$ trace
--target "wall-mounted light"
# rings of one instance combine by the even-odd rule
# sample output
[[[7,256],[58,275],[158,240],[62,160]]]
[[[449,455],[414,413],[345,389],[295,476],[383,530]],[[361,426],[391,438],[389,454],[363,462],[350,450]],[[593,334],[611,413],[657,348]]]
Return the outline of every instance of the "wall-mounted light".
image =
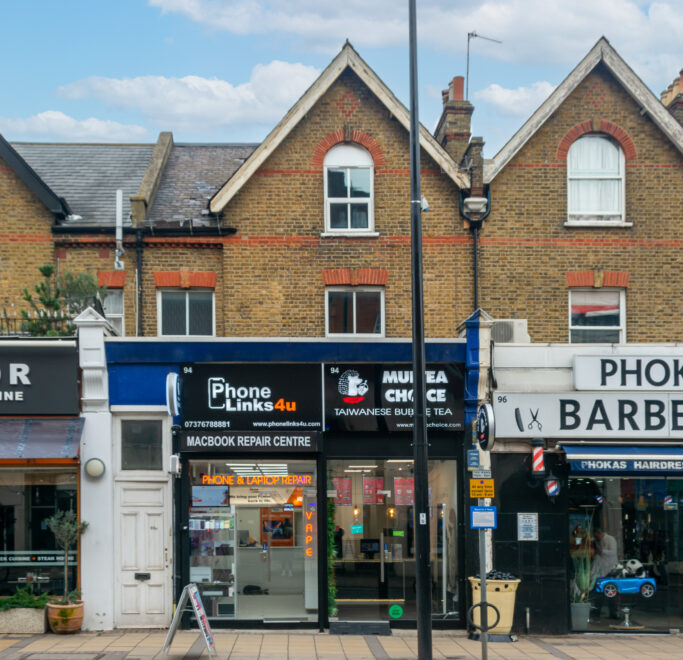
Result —
[[[354,505],[353,510],[353,514],[354,518],[356,518],[358,517],[360,512],[359,509],[356,505]]]
[[[388,511],[387,509],[387,514],[389,518],[395,518],[395,508],[393,507],[389,507]]]
[[[101,459],[97,458],[91,458],[85,463],[84,468],[86,474],[90,477],[94,479],[99,479],[104,474],[105,470],[105,464]]]

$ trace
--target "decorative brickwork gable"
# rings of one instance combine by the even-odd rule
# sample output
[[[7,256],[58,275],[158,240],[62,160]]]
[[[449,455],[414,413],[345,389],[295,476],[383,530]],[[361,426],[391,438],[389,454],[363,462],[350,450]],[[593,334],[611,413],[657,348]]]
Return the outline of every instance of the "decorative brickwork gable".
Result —
[[[581,122],[573,127],[564,135],[559,144],[556,156],[557,160],[566,161],[569,149],[572,143],[582,136],[589,133],[598,132],[604,133],[610,135],[619,143],[624,153],[624,157],[627,162],[636,160],[636,149],[632,139],[624,129],[612,122],[604,120],[600,120],[599,124],[591,120],[587,120]]]
[[[356,129],[346,130],[343,128],[327,135],[321,140],[315,148],[311,162],[312,169],[322,169],[326,153],[334,146],[343,142],[354,142],[366,148],[370,153],[376,168],[382,168],[386,167],[386,162],[384,154],[379,144],[368,134]]]
[[[157,288],[166,287],[181,288],[185,289],[193,287],[204,288],[215,288],[218,275],[214,272],[191,272],[185,268],[179,271],[167,272],[154,272],[154,283]]]
[[[100,287],[115,288],[123,288],[125,284],[127,274],[125,270],[113,271],[98,271],[97,276],[98,280],[98,284]]]

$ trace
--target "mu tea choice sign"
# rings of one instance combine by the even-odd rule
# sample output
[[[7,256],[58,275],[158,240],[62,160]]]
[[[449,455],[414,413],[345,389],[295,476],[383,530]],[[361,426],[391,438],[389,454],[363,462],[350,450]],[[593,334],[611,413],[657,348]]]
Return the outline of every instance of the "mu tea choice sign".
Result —
[[[324,371],[325,412],[325,429],[330,431],[393,432],[411,431],[413,424],[413,374],[411,364],[375,364],[355,363],[351,364],[325,364]],[[464,421],[463,398],[464,382],[463,365],[458,363],[429,364],[425,370],[427,427],[434,431],[455,431],[463,429]]]
[[[231,430],[264,432],[277,429],[292,431],[319,431],[322,427],[322,398],[320,380],[320,366],[312,364],[217,364],[203,363],[182,365],[180,380],[180,406],[181,426],[186,431],[226,432]]]

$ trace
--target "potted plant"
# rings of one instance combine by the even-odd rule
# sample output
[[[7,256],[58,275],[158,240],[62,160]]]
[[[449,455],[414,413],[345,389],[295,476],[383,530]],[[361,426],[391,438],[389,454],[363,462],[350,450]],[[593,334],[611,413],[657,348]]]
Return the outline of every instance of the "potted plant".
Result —
[[[76,545],[80,534],[84,532],[88,525],[85,521],[79,522],[74,511],[61,511],[46,519],[46,525],[54,535],[58,546],[64,551],[64,591],[62,597],[52,597],[47,604],[47,617],[51,630],[56,633],[68,633],[80,630],[83,619],[83,603],[79,599],[78,591],[69,592],[68,585],[69,550]]]
[[[8,597],[0,598],[0,633],[27,634],[43,634],[46,630],[45,609],[49,594],[34,595],[29,585],[18,589],[14,595]]]

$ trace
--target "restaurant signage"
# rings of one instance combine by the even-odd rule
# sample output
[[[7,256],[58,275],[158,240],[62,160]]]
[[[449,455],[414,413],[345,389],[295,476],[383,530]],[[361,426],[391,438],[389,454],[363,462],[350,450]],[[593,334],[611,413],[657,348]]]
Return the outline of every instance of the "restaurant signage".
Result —
[[[325,364],[324,371],[325,412],[325,431],[410,432],[413,425],[413,372],[410,364],[375,364],[355,363],[351,364]],[[462,431],[464,422],[463,403],[463,365],[456,363],[442,364],[428,364],[425,372],[427,428],[436,431]]]
[[[654,438],[662,440],[683,438],[683,394],[672,393],[610,392],[512,393],[496,392],[494,396],[494,410],[500,437],[531,437],[588,439],[603,438]]]
[[[320,366],[311,364],[247,364],[204,363],[181,365],[180,388],[180,407],[181,427],[188,432],[192,430],[201,431],[208,435],[224,437],[226,431],[261,431],[283,429],[290,431],[303,430],[316,431],[322,428],[322,412]],[[193,445],[188,444],[185,449],[192,449]],[[228,433],[225,442],[230,442]],[[259,449],[258,444],[251,449]]]
[[[43,345],[37,346],[26,340],[20,346],[10,343],[0,347],[0,415],[79,415],[78,377],[78,354],[74,344],[49,346]]]

